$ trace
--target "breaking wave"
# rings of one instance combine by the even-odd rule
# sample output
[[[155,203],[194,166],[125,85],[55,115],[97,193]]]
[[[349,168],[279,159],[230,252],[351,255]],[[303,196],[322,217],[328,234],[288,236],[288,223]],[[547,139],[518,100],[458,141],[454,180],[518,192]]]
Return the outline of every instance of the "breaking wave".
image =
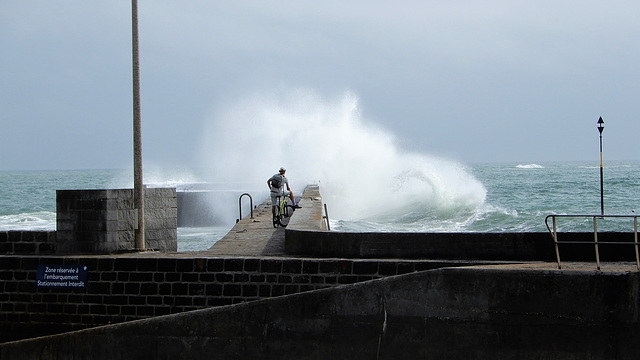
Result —
[[[248,182],[266,190],[266,180],[281,166],[288,168],[287,175],[295,192],[299,193],[306,184],[319,184],[323,198],[330,210],[332,218],[347,221],[370,221],[392,227],[405,227],[424,218],[445,220],[465,214],[472,217],[475,210],[483,204],[486,194],[484,186],[461,164],[431,155],[410,152],[400,148],[391,132],[378,126],[363,116],[356,96],[348,92],[334,99],[327,100],[310,91],[298,90],[285,94],[256,95],[239,102],[225,111],[213,114],[202,138],[202,165],[211,170],[210,178],[214,181]]]

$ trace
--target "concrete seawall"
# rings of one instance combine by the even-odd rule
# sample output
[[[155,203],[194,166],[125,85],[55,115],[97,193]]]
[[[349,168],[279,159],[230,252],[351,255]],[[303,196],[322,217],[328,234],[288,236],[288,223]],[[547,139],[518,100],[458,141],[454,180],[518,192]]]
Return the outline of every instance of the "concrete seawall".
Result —
[[[408,258],[394,258],[393,235],[333,233],[322,230],[322,203],[318,187],[307,189],[287,229],[272,227],[268,201],[254,209],[255,217],[242,219],[222,240],[204,253],[156,253],[66,257],[46,256],[5,256],[1,258],[0,326],[5,334],[26,321],[36,326],[62,319],[105,319],[107,314],[115,324],[61,334],[0,344],[0,359],[45,358],[151,358],[288,359],[507,358],[530,359],[638,359],[635,341],[639,335],[639,275],[634,263],[617,261],[605,263],[599,272],[585,247],[585,262],[566,262],[560,271],[553,262],[548,262],[550,237],[534,234],[530,243],[518,234],[475,236],[458,234],[410,236],[400,234],[398,245]],[[34,266],[49,262],[88,264],[90,279],[87,290],[68,293],[33,288]],[[409,248],[422,241],[427,243],[414,249],[421,254],[412,256]]]
[[[470,263],[450,261],[318,259],[304,258],[220,256],[183,253],[185,254],[95,256],[53,257],[27,256],[0,256],[0,342],[53,334],[103,325],[119,323],[213,307],[235,304],[354,283],[422,270],[453,266],[462,266]],[[36,286],[36,273],[39,265],[87,266],[87,288],[79,289],[62,288],[58,289],[40,288]]]
[[[9,343],[0,346],[0,358],[5,359],[30,358],[80,358],[107,359],[121,358],[272,359],[383,359],[411,358],[582,359],[638,359],[636,340],[640,334],[638,323],[638,273],[622,270],[600,272],[586,271],[558,271],[538,265],[531,267],[452,268],[427,271],[282,297],[143,320],[33,340]]]
[[[324,232],[294,229],[288,229],[285,244],[286,253],[294,255],[326,258],[342,256],[352,258],[454,259],[508,261],[556,261],[556,255],[552,238],[548,232],[506,233],[383,233],[367,232],[363,233],[349,232]],[[604,261],[635,261],[634,240],[634,233],[623,233],[603,232],[598,234],[600,258]],[[561,233],[561,238],[564,243],[559,245],[562,261],[595,261],[595,252],[593,242],[593,233]],[[613,242],[625,242],[629,245],[607,245]]]

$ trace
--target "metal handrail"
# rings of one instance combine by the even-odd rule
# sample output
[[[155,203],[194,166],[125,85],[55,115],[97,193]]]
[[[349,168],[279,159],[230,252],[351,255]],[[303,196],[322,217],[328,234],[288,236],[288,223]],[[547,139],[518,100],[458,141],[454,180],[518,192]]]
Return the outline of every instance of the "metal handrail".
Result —
[[[328,205],[324,204],[324,208],[325,214],[322,218],[324,220],[326,227],[328,231],[331,231],[330,224],[329,216],[328,213],[327,206]]]
[[[545,224],[553,239],[555,248],[558,269],[561,269],[559,250],[558,243],[573,244],[594,244],[596,258],[597,270],[600,270],[599,245],[603,244],[610,245],[629,245],[633,244],[635,248],[636,262],[636,268],[640,271],[640,256],[638,238],[638,215],[548,215],[545,219]],[[607,218],[634,218],[634,242],[612,242],[598,243],[598,235],[597,220],[598,218],[602,219]],[[589,241],[568,241],[562,242],[558,241],[558,236],[556,223],[556,219],[561,217],[588,218],[593,218],[594,238],[593,242]],[[552,218],[552,223],[553,229],[551,229],[548,222],[549,218]]]
[[[254,218],[253,213],[253,201],[251,195],[248,193],[243,193],[239,198],[239,218],[236,222],[236,223],[240,221],[242,218],[242,199],[244,196],[248,196],[250,200],[250,204],[251,214],[250,218],[252,219]]]

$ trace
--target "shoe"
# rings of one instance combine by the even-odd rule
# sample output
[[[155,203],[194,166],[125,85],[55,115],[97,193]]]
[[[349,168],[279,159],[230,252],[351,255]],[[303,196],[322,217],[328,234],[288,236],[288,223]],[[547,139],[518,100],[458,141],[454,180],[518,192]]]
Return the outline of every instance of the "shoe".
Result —
[[[295,209],[298,209],[302,207],[296,204],[297,205],[293,206]]]

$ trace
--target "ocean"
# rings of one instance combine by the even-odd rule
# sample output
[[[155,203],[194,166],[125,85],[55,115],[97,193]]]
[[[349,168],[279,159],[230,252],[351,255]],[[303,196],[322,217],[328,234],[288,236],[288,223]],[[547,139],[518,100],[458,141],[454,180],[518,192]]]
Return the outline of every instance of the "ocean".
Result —
[[[421,232],[546,232],[545,216],[554,214],[600,215],[600,163],[588,162],[463,164],[438,160],[433,162],[425,161],[393,174],[373,191],[357,191],[357,184],[349,184],[351,177],[343,172],[342,183],[320,179],[316,181],[329,211],[332,231]],[[56,230],[56,189],[71,189],[132,188],[133,179],[131,172],[122,170],[53,170],[49,171],[0,171],[0,230]],[[220,194],[220,199],[212,199],[219,220],[214,227],[179,227],[178,232],[178,251],[194,251],[208,249],[232,228],[239,213],[238,196],[246,192],[251,194],[255,206],[267,199],[266,179],[272,174],[265,174],[263,179],[245,183],[210,181],[206,171],[186,169],[145,171],[145,183],[151,187],[176,187],[177,191],[188,191],[205,186]],[[610,161],[604,165],[604,203],[605,215],[635,215],[640,209],[640,161]],[[599,231],[633,231],[633,219],[602,219],[598,223]],[[559,226],[560,231],[593,231],[592,222],[584,219],[560,219]],[[300,194],[306,184],[292,182],[294,193]],[[249,211],[246,201],[243,205],[243,214],[248,215]]]

